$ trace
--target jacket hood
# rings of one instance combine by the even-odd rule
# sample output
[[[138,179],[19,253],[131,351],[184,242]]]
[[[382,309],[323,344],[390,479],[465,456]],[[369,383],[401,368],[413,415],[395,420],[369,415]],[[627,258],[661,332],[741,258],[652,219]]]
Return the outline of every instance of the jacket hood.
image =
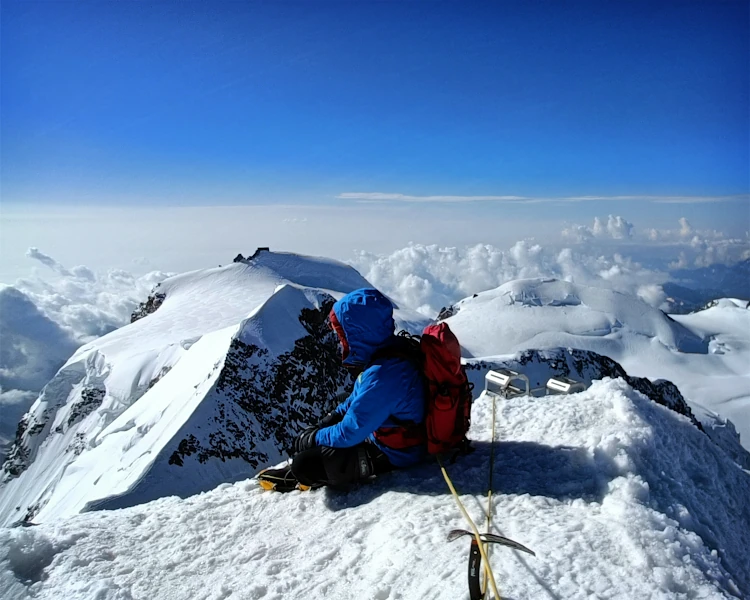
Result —
[[[393,305],[382,293],[375,289],[364,288],[348,293],[334,304],[333,310],[344,332],[349,348],[349,353],[343,362],[348,365],[363,365],[368,363],[374,352],[388,343],[394,334],[395,324],[393,317]]]

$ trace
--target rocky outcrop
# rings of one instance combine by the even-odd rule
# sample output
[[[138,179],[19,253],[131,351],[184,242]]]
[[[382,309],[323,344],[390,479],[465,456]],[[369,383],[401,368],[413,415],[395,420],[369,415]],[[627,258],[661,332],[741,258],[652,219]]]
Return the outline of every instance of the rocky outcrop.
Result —
[[[510,359],[497,361],[477,360],[470,360],[466,366],[472,380],[476,386],[483,387],[482,379],[489,369],[511,369],[522,373],[529,377],[531,388],[543,388],[550,377],[559,376],[571,378],[589,385],[593,380],[607,378],[622,378],[630,385],[653,401],[685,416],[699,429],[703,429],[677,387],[672,382],[665,380],[652,380],[628,375],[620,364],[610,358],[590,351],[568,348],[555,348],[543,350],[527,350],[519,353]]]
[[[449,305],[451,306],[441,308],[438,314],[436,321],[440,322],[453,316],[459,311],[454,305]]]
[[[165,293],[155,292],[144,302],[140,303],[138,307],[132,312],[130,322],[133,323],[155,312],[162,304],[166,297]]]
[[[95,410],[100,407],[107,391],[103,388],[91,387],[86,386],[81,392],[81,397],[71,407],[70,413],[67,420],[67,427],[69,428],[84,419]]]
[[[262,253],[265,252],[267,253],[271,251],[269,247],[258,247],[253,254],[248,256],[249,257],[244,257],[242,253],[238,253],[238,254],[233,260],[234,263],[242,263],[249,264]]]
[[[254,469],[269,460],[264,448],[289,452],[293,439],[308,425],[316,422],[332,407],[333,399],[343,391],[349,391],[354,383],[338,357],[338,343],[334,333],[327,327],[326,320],[334,301],[331,297],[318,309],[302,309],[299,322],[309,334],[297,340],[290,351],[274,356],[268,350],[237,338],[233,340],[217,383],[211,416],[205,421],[208,429],[199,435],[191,433],[179,441],[169,460],[169,465],[184,466],[187,457],[195,457],[201,464],[213,459],[241,458]]]

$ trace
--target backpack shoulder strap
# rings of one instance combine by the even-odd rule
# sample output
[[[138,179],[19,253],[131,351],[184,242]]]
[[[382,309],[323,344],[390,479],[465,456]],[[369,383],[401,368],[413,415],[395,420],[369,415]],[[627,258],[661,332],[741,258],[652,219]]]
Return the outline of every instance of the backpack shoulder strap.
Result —
[[[368,366],[370,366],[379,360],[385,359],[396,358],[410,362],[421,372],[424,365],[424,356],[420,347],[419,336],[414,336],[405,331],[400,331],[394,338],[393,343],[379,349],[373,353]]]

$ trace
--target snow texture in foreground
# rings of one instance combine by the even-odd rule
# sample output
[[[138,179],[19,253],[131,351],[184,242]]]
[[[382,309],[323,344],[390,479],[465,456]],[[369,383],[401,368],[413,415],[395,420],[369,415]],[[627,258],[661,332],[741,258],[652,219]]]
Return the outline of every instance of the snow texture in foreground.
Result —
[[[539,399],[523,397],[499,401],[494,503],[496,532],[511,537],[536,550],[536,558],[498,547],[491,556],[502,597],[517,600],[547,598],[732,598],[750,594],[750,478],[686,419],[645,399],[621,380],[606,380],[577,395]],[[94,512],[35,527],[0,530],[0,595],[4,598],[152,598],[217,599],[233,596],[255,599],[310,598],[442,598],[465,598],[468,541],[446,543],[447,531],[465,525],[434,464],[388,475],[351,493],[318,492],[282,494],[262,493],[252,479],[183,500],[173,497],[122,510]],[[472,435],[478,450],[449,469],[473,519],[482,522],[489,450],[490,400],[483,395],[474,405]]]

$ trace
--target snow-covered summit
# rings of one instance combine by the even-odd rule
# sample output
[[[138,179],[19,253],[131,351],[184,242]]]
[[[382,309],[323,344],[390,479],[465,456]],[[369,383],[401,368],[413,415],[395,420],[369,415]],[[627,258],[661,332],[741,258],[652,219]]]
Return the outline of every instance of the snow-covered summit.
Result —
[[[163,299],[155,312],[80,348],[45,388],[20,425],[17,437],[4,465],[4,481],[0,488],[0,522],[54,518],[94,507],[125,506],[172,494],[187,495],[253,474],[259,467],[279,461],[293,434],[324,411],[333,397],[351,383],[338,359],[336,338],[324,325],[334,299],[369,283],[352,268],[336,261],[282,253],[262,252],[253,258],[221,267],[191,272],[166,279],[157,289]],[[400,327],[412,330],[426,323],[425,317],[398,308],[395,319]]]
[[[355,269],[338,261],[286,253],[262,252],[256,258],[220,267],[198,270],[173,276],[160,283],[155,290],[165,298],[154,315],[137,321],[82,347],[71,361],[95,348],[104,353],[139,353],[156,348],[163,348],[165,344],[177,344],[196,339],[205,333],[218,330],[238,323],[271,296],[279,285],[289,283],[341,294],[370,285]]]
[[[705,341],[638,298],[611,290],[551,279],[528,279],[509,282],[495,289],[480,293],[457,303],[448,321],[453,329],[460,332],[459,339],[470,356],[476,357],[510,353],[526,349],[567,346],[598,352],[619,360],[623,355],[638,351],[638,346],[657,344],[680,352],[703,353],[707,351]],[[619,352],[618,357],[607,353],[617,348]]]

